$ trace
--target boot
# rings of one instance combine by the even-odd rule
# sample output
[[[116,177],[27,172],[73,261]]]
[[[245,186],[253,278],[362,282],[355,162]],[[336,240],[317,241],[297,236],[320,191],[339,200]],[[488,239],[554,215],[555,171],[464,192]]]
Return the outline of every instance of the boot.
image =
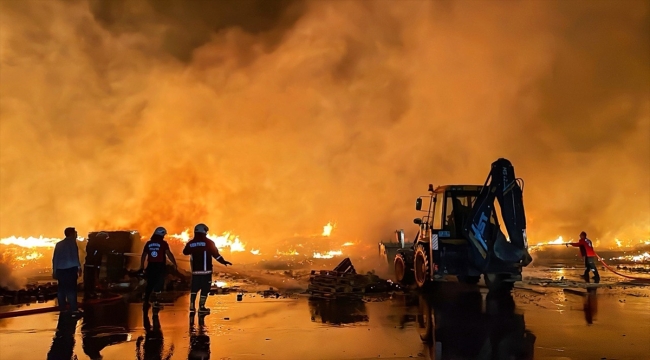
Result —
[[[189,311],[190,310],[191,313],[197,312],[196,311],[195,305],[196,304],[192,303],[190,305]]]
[[[210,309],[205,307],[206,306],[201,306],[199,309],[199,313],[202,314],[208,314],[210,313]]]

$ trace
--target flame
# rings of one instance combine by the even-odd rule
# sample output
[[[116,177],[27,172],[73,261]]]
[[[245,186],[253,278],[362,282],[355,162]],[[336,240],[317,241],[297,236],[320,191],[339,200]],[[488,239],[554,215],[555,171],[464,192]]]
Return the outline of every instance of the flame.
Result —
[[[279,255],[290,256],[296,256],[300,254],[294,249],[293,249],[286,252],[282,252],[278,250],[275,252]]]
[[[356,245],[352,242],[347,242],[342,245],[344,247]]]
[[[625,260],[635,262],[650,262],[650,254],[649,252],[645,252],[645,253],[637,255],[632,255],[622,256],[614,258],[609,259],[611,260]]]
[[[561,236],[557,236],[559,237],[554,240],[546,242],[538,243],[534,245],[529,246],[529,251],[534,251],[545,245],[560,245],[565,243],[563,237]]]
[[[252,253],[250,254],[256,255],[260,255],[260,250],[258,249],[256,250],[254,249],[250,251]]]
[[[617,247],[620,247],[618,248],[622,247],[622,243],[619,239],[615,239],[615,240]]]
[[[16,260],[23,261],[35,260],[43,257],[43,254],[37,252],[33,252],[23,256],[19,256],[15,258]]]
[[[227,282],[221,281],[216,281],[211,284],[220,288],[223,288],[227,286],[228,284]]]
[[[322,236],[327,237],[329,237],[330,236],[332,231],[336,225],[329,222],[328,223],[328,224],[323,227],[323,229]]]
[[[37,248],[41,247],[50,248],[54,248],[57,243],[63,239],[57,238],[47,238],[42,236],[38,237],[26,237],[28,238],[21,237],[11,236],[9,237],[0,239],[0,244],[5,245],[13,245],[28,248]],[[78,237],[77,240],[82,241],[85,239],[82,237]]]
[[[217,247],[218,249],[229,247],[231,252],[241,252],[245,251],[245,244],[240,241],[239,237],[228,232],[224,232],[222,235],[208,234],[208,238],[212,239]],[[172,234],[167,236],[181,241],[186,244],[191,238],[190,233],[188,228],[180,234]]]
[[[330,259],[336,256],[338,256],[342,255],[342,251],[329,251],[325,253],[314,252],[313,257],[313,258],[320,259]]]

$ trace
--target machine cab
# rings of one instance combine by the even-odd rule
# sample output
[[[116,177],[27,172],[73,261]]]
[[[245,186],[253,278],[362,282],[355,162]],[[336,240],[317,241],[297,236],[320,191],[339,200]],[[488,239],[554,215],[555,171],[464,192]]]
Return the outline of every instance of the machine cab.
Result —
[[[429,188],[430,195],[423,197],[419,197],[416,201],[416,210],[427,213],[421,218],[415,218],[414,223],[420,226],[420,234],[418,240],[426,241],[430,240],[430,234],[437,233],[440,240],[449,239],[462,239],[462,227],[470,215],[472,207],[481,190],[482,186],[474,185],[453,185],[439,186],[435,188],[430,183]],[[426,210],[423,209],[425,199],[429,204]]]

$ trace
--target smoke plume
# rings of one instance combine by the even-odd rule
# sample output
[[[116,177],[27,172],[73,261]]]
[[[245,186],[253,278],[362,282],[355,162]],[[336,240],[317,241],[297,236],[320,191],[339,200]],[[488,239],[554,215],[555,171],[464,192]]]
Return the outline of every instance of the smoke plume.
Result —
[[[524,197],[531,243],[585,232],[612,244],[614,237],[650,238],[650,3],[646,1],[289,1],[247,1],[189,2],[178,0],[1,1],[0,12],[0,226],[0,235],[58,234],[71,224],[82,232],[105,228],[135,228],[148,235],[161,224],[174,233],[204,221],[216,232],[231,230],[247,242],[269,242],[297,234],[318,233],[328,221],[337,221],[337,231],[346,237],[374,242],[389,236],[395,227],[410,230],[415,197],[426,193],[427,184],[483,183],[493,161],[502,156],[510,159],[525,182]]]
[[[13,291],[21,289],[24,287],[27,281],[26,278],[18,276],[12,271],[11,263],[11,259],[5,259],[4,255],[0,254],[0,289],[7,289]]]

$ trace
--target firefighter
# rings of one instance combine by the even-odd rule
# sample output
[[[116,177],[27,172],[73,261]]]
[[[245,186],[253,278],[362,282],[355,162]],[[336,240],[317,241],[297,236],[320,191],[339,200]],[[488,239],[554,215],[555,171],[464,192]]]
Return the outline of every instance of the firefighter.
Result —
[[[574,243],[566,243],[567,248],[569,245],[580,248],[581,254],[584,258],[585,262],[585,271],[583,275],[584,279],[588,284],[590,281],[589,274],[590,270],[594,272],[594,279],[595,283],[599,283],[600,277],[596,265],[595,261],[598,257],[594,250],[593,245],[591,240],[587,238],[586,232],[582,231],[580,234],[580,238],[578,242]]]
[[[192,276],[190,306],[190,313],[196,312],[195,306],[196,298],[199,291],[201,291],[199,305],[199,313],[205,314],[211,312],[205,305],[208,294],[211,288],[212,278],[212,257],[224,266],[233,265],[222,257],[213,241],[207,237],[208,227],[204,224],[197,224],[194,229],[194,238],[187,243],[183,251],[183,255],[190,255]]]
[[[97,284],[103,256],[102,250],[110,236],[104,231],[97,233],[92,242],[89,239],[86,249],[86,253],[84,269],[84,298],[88,299],[96,297],[96,286]]]
[[[158,295],[163,289],[166,273],[166,256],[171,261],[175,268],[177,268],[177,264],[168,244],[163,237],[168,233],[164,227],[157,227],[149,241],[145,244],[141,258],[141,265],[139,271],[143,272],[145,259],[149,259],[145,273],[147,283],[143,305],[143,309],[148,309],[152,293],[154,293],[153,300],[153,305],[154,309],[159,309]]]

